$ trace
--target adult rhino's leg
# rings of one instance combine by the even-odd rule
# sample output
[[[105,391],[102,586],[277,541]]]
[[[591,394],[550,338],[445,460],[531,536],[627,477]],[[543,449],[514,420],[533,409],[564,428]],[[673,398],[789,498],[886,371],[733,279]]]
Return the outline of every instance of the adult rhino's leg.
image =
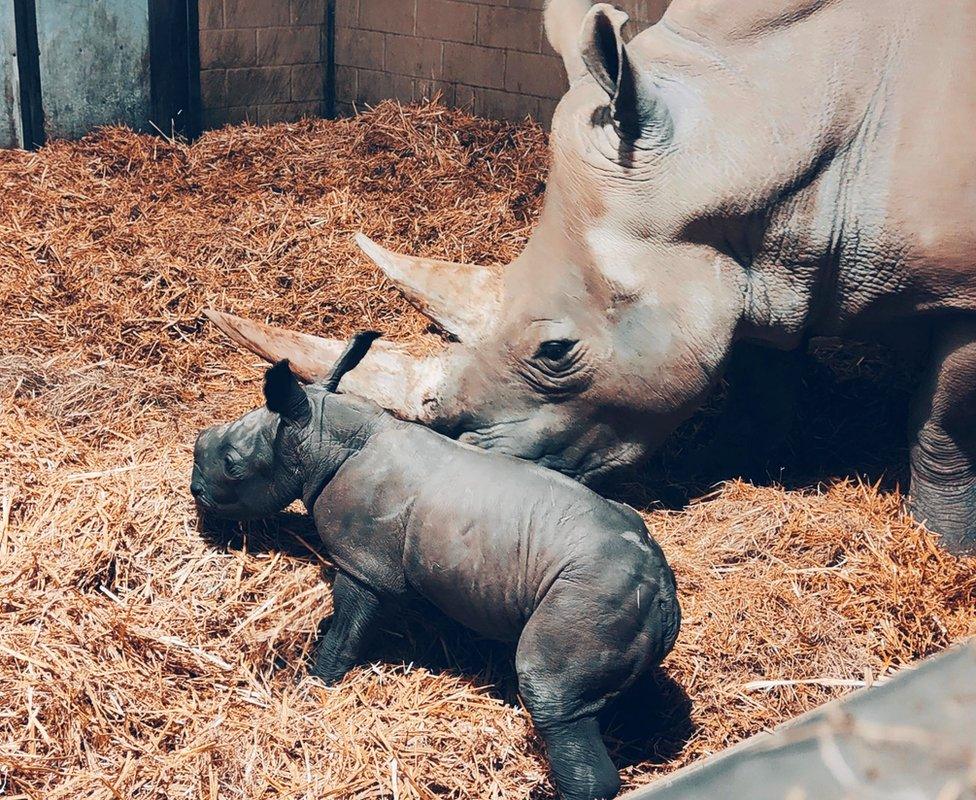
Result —
[[[941,536],[946,547],[957,554],[976,554],[976,320],[964,319],[952,322],[935,336],[930,373],[920,389],[912,414],[911,471],[911,507],[916,517]]]
[[[560,587],[558,582],[549,591],[530,618],[519,639],[516,656],[519,691],[547,750],[553,780],[560,798],[567,800],[591,800],[615,797],[620,787],[619,775],[609,756],[600,731],[597,715],[612,695],[616,694],[628,672],[623,654],[608,665],[603,641],[594,640],[593,629],[607,622],[598,618],[602,607],[580,593],[592,588],[584,585]]]
[[[359,582],[343,573],[338,573],[333,586],[334,612],[328,630],[319,647],[311,674],[329,685],[337,683],[359,662],[380,614],[380,603],[375,593]]]

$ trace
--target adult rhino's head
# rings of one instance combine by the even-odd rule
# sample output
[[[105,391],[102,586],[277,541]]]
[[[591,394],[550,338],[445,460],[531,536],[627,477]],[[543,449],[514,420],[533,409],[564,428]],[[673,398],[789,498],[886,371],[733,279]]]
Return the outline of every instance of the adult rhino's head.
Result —
[[[555,112],[551,138],[552,158],[546,198],[538,225],[521,256],[501,270],[392,253],[360,235],[358,244],[415,306],[458,340],[437,357],[413,360],[389,346],[376,348],[349,381],[347,390],[369,396],[404,418],[420,421],[461,440],[535,461],[586,481],[635,462],[656,446],[699,401],[712,384],[730,343],[741,305],[741,292],[736,302],[735,271],[709,247],[693,243],[678,197],[679,180],[669,165],[681,142],[689,104],[681,89],[635,66],[638,56],[621,36],[625,15],[607,4],[592,6],[584,0],[554,0],[547,9],[547,33],[569,72],[570,88]],[[342,344],[275,329],[213,312],[210,317],[234,339],[268,359],[289,358],[296,373],[310,381],[324,375]]]

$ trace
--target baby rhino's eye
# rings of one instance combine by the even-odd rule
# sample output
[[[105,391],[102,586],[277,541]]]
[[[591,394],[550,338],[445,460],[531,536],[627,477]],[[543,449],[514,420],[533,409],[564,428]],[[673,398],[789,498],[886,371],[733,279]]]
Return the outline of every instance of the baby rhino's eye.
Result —
[[[244,462],[236,452],[230,451],[224,456],[224,470],[227,477],[233,480],[239,480],[243,478],[246,471]]]

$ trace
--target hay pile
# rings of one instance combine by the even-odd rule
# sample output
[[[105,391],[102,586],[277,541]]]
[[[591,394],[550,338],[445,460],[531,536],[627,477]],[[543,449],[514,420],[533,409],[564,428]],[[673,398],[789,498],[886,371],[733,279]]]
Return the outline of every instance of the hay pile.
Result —
[[[529,233],[544,188],[545,144],[541,130],[479,120],[434,105],[405,109],[387,103],[355,120],[223,129],[187,146],[110,128],[74,144],[56,142],[39,153],[0,152],[0,709],[0,794],[34,798],[376,798],[550,798],[539,746],[517,702],[506,650],[413,611],[380,638],[376,665],[358,670],[335,691],[295,681],[330,603],[328,573],[306,520],[294,514],[240,530],[200,531],[186,489],[195,431],[258,403],[258,366],[200,322],[200,308],[212,306],[339,337],[368,324],[423,351],[438,340],[351,246],[350,233],[362,229],[382,243],[420,253],[485,262],[506,261]],[[787,491],[735,482],[683,511],[648,511],[645,516],[678,573],[686,621],[677,647],[658,675],[607,722],[628,781],[636,785],[794,715],[976,631],[976,568],[949,558],[899,511],[899,497],[851,480],[827,488]]]

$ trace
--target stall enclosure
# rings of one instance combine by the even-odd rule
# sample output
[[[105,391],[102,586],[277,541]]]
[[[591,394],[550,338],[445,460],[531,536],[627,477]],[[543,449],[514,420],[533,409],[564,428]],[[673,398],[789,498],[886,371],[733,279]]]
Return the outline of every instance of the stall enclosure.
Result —
[[[137,130],[194,136],[199,129],[199,95],[198,16],[196,0],[15,0],[0,9],[0,147],[38,147],[50,138],[76,138],[103,124],[125,124]]]

